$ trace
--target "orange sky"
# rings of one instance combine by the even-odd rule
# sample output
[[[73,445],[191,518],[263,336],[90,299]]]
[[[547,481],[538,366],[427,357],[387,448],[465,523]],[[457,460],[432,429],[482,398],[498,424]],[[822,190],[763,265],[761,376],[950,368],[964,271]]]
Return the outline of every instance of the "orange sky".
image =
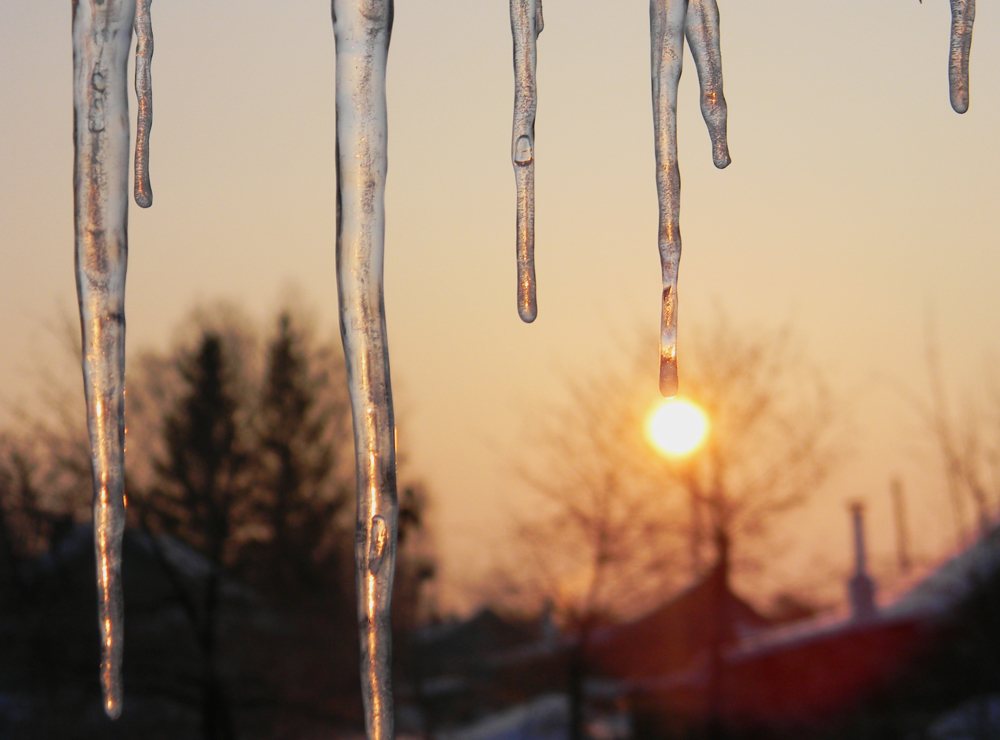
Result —
[[[979,378],[985,357],[1000,350],[1000,211],[996,204],[1000,119],[1000,14],[988,3],[979,8],[972,50],[970,112],[960,117],[949,108],[947,91],[948,3],[944,0],[719,2],[733,164],[723,172],[712,167],[690,58],[681,87],[679,134],[683,186],[680,333],[719,306],[740,324],[793,325],[850,406],[856,452],[813,504],[788,525],[788,572],[812,562],[843,562],[849,551],[846,498],[869,499],[876,552],[889,550],[888,478],[899,471],[911,492],[914,539],[930,554],[946,545],[940,475],[895,387],[926,388],[922,351],[926,317],[935,316],[953,398]],[[538,45],[539,106],[536,133],[538,321],[522,326],[515,307],[513,176],[509,156],[513,84],[507,3],[398,0],[389,66],[390,160],[387,208],[386,302],[402,443],[436,495],[435,520],[448,584],[487,566],[505,536],[497,518],[523,501],[508,463],[530,452],[519,446],[527,408],[560,396],[560,377],[601,367],[640,323],[656,331],[660,293],[652,146],[647,3],[545,0],[545,28]],[[151,163],[155,203],[148,212],[132,207],[127,309],[129,347],[165,346],[173,328],[197,300],[232,298],[263,318],[292,284],[314,303],[328,328],[335,328],[333,40],[328,3],[173,0],[154,4],[154,116]],[[76,302],[73,274],[70,3],[0,3],[0,308],[0,382],[8,399],[32,392],[29,353],[43,323]]]

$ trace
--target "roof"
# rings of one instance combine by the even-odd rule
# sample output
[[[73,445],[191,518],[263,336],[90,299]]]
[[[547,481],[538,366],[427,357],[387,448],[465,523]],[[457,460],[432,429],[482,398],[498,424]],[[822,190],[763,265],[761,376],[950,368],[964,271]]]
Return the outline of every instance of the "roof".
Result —
[[[723,712],[729,721],[744,725],[811,723],[845,715],[871,698],[890,691],[939,635],[943,617],[956,613],[963,602],[1000,570],[1000,528],[994,528],[967,548],[947,558],[913,581],[905,591],[870,617],[857,618],[843,612],[744,634],[724,651],[722,675]],[[681,716],[705,719],[710,678],[709,662],[704,656],[683,669],[645,677],[631,683],[637,709],[666,724]]]
[[[430,676],[448,672],[464,672],[472,663],[481,663],[490,657],[512,652],[527,645],[535,643],[541,635],[540,623],[536,620],[522,620],[505,618],[486,606],[468,620],[442,623],[426,627],[417,634],[416,640],[424,671]]]
[[[565,695],[547,695],[525,704],[521,704],[499,713],[490,716],[470,726],[451,732],[443,732],[438,735],[444,740],[564,740],[567,734],[569,711],[568,701]]]
[[[928,615],[945,613],[970,595],[976,587],[984,583],[1000,569],[1000,526],[995,526],[972,544],[949,556],[922,577],[897,599],[882,611],[890,615],[923,614]]]
[[[663,675],[686,667],[708,648],[716,634],[714,615],[718,614],[717,604],[721,598],[724,611],[722,644],[735,644],[741,635],[764,629],[772,623],[731,590],[723,568],[717,564],[698,582],[644,616],[625,624],[599,630],[592,636],[588,650],[589,657],[604,673],[633,679]]]

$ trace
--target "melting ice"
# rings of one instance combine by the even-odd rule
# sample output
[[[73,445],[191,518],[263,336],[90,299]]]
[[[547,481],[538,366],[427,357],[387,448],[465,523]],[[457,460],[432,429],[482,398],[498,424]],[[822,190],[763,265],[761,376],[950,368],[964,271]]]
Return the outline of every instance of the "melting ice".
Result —
[[[516,241],[518,289],[518,311],[522,320],[530,323],[536,318],[537,312],[534,261],[534,126],[536,111],[536,41],[543,28],[542,0],[510,0],[510,14],[514,51],[515,96],[512,141],[512,159],[515,175],[517,196]]]
[[[95,492],[94,509],[102,661],[101,676],[106,712],[114,718],[121,713],[122,599],[120,576],[121,537],[124,529],[124,291],[127,256],[128,127],[126,81],[127,56],[134,24],[138,41],[135,85],[138,101],[134,196],[138,205],[148,207],[152,201],[148,167],[152,108],[150,66],[153,50],[149,0],[81,0],[73,5],[76,268],[83,338],[83,364]],[[396,544],[397,508],[393,414],[383,300],[384,196],[387,136],[385,74],[393,14],[393,0],[332,0],[336,48],[338,213],[337,262],[341,330],[347,361],[354,423],[358,495],[356,552],[363,691],[367,733],[370,740],[387,740],[393,736],[389,612]],[[681,247],[679,224],[680,186],[676,137],[676,106],[685,37],[690,46],[699,76],[701,108],[712,142],[713,162],[721,169],[730,163],[727,139],[727,110],[723,93],[718,8],[715,0],[651,0],[651,67],[663,298],[661,322],[660,390],[669,397],[677,392],[676,344],[677,278]],[[534,268],[534,124],[536,109],[536,40],[543,27],[541,0],[509,0],[514,47],[515,98],[511,153],[517,188],[518,311],[523,321],[532,322],[537,315]],[[968,109],[968,70],[975,0],[951,0],[952,28],[949,71],[952,107],[961,114]]]
[[[336,116],[338,194],[337,273],[341,331],[347,365],[356,450],[357,514],[355,547],[361,650],[362,692],[368,740],[389,740],[393,735],[393,712],[391,686],[390,599],[394,572],[397,520],[397,503],[393,413],[383,296],[384,193],[387,164],[386,65],[393,15],[393,0],[333,0],[332,7],[336,49]]]
[[[153,50],[153,38],[150,12],[151,0],[137,0],[135,24],[136,38],[136,57],[135,88],[138,106],[135,157],[135,176],[134,197],[137,204],[145,208],[151,206],[153,197],[149,176],[149,139],[152,122],[152,98],[151,65]]]
[[[658,247],[660,252],[663,286],[661,320],[659,385],[662,395],[669,397],[677,393],[676,339],[677,335],[677,283],[681,246],[679,223],[680,197],[680,177],[677,154],[676,123],[677,90],[681,74],[684,39],[688,40],[698,73],[701,92],[701,108],[712,142],[714,164],[721,169],[730,163],[727,139],[727,110],[722,87],[719,11],[715,0],[650,0],[651,33],[651,65],[657,189],[659,209]]]
[[[124,482],[124,352],[125,327],[124,296],[127,255],[127,236],[129,125],[127,115],[127,62],[136,10],[136,0],[83,0],[73,3],[75,260],[82,330],[83,366],[94,488],[93,503],[100,635],[102,644],[101,679],[105,710],[113,719],[120,714],[122,702],[121,662],[122,641],[121,541],[125,523]],[[148,32],[148,1],[145,22]]]
[[[951,106],[958,113],[966,113],[969,105],[969,61],[975,12],[975,0],[951,0],[952,17],[949,62],[949,81]]]

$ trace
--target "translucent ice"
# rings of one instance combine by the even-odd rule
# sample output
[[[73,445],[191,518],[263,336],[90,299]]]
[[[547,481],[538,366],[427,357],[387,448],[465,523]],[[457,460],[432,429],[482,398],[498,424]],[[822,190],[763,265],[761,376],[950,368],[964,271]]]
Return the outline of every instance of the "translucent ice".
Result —
[[[690,0],[687,10],[685,32],[697,70],[701,92],[701,110],[712,141],[713,161],[716,167],[725,168],[730,162],[727,138],[727,107],[723,92],[723,86],[719,29],[720,25],[718,7],[715,0]]]
[[[136,34],[136,58],[135,87],[138,107],[135,155],[135,178],[134,195],[135,201],[140,207],[148,208],[152,203],[153,196],[149,178],[149,138],[152,121],[152,101],[151,64],[153,52],[153,38],[150,12],[151,0],[136,0],[135,30]]]
[[[660,252],[663,285],[661,325],[659,386],[662,394],[669,397],[677,393],[676,339],[677,335],[677,281],[681,247],[679,224],[680,194],[680,177],[677,154],[676,123],[677,90],[682,70],[682,58],[685,34],[688,39],[698,72],[701,91],[701,108],[712,141],[713,161],[718,168],[725,168],[730,162],[726,133],[727,110],[722,88],[722,80],[718,6],[713,0],[650,0],[651,31],[651,64],[657,188],[659,209],[658,247]]]
[[[102,646],[101,679],[105,710],[113,719],[121,713],[122,691],[121,675],[122,643],[121,541],[125,522],[124,485],[124,297],[127,249],[129,126],[127,114],[127,61],[136,6],[134,0],[79,0],[73,3],[74,113],[75,163],[74,169],[76,268],[83,341],[83,367],[94,486],[94,520],[100,631]]]
[[[337,271],[341,332],[345,351],[354,424],[358,500],[355,547],[361,650],[362,691],[368,740],[391,740],[394,724],[391,687],[390,597],[394,571],[397,519],[397,503],[393,413],[383,295],[384,193],[387,164],[386,63],[393,17],[393,0],[332,0],[333,22],[336,42],[337,178]]]
[[[536,40],[543,27],[542,7],[541,0],[510,0],[510,14],[514,51],[515,96],[512,141],[512,159],[514,167],[517,195],[516,238],[518,284],[518,311],[522,320],[531,323],[537,316],[534,259],[534,128],[536,109]]]
[[[972,38],[973,25],[975,17],[975,0],[951,0],[952,19],[949,64],[950,103],[957,113],[966,113],[969,105],[969,60]]]

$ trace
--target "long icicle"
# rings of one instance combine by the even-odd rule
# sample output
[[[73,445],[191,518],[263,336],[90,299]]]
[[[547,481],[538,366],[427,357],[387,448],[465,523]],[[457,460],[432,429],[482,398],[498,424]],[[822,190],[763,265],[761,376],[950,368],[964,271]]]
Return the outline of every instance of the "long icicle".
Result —
[[[135,19],[136,47],[135,89],[137,97],[137,123],[135,149],[135,173],[134,196],[135,201],[140,207],[147,208],[152,205],[153,195],[150,183],[149,168],[149,140],[152,123],[152,96],[151,65],[153,53],[153,37],[150,10],[151,0],[136,0],[136,15]]]
[[[697,68],[701,93],[701,108],[712,142],[713,161],[716,167],[724,168],[730,164],[727,136],[727,108],[723,92],[719,12],[715,0],[650,0],[651,35],[651,66],[657,189],[659,209],[658,245],[661,259],[663,289],[661,316],[659,385],[662,395],[669,397],[676,395],[678,388],[676,347],[677,335],[677,287],[681,245],[679,222],[680,202],[680,175],[678,163],[676,128],[677,91],[682,71],[684,38],[687,37]]]
[[[114,719],[121,714],[122,686],[121,676],[123,624],[121,578],[121,544],[125,522],[124,483],[124,299],[127,250],[129,127],[127,112],[127,62],[135,11],[135,0],[73,0],[75,190],[75,260],[83,342],[83,369],[94,486],[94,521],[100,632],[102,649],[101,676],[105,712]]]
[[[355,548],[361,651],[362,692],[368,740],[392,740],[394,723],[391,684],[390,600],[395,563],[397,508],[394,425],[383,295],[384,193],[387,165],[386,66],[393,16],[393,0],[332,0],[336,52],[337,180],[337,273],[341,331],[347,365],[353,416],[356,455],[357,515]]]
[[[677,91],[681,74],[687,0],[650,0],[652,89],[655,145],[656,179],[659,210],[658,245],[660,254],[663,286],[661,321],[659,384],[662,395],[669,397],[676,395],[678,386],[676,357],[677,313],[677,283],[681,246],[679,223],[680,197],[680,176],[677,155],[676,124]]]
[[[958,113],[963,115],[969,108],[969,62],[975,13],[975,0],[951,0],[952,17],[949,62],[949,81],[951,106]]]
[[[536,83],[536,41],[544,26],[541,0],[510,0],[510,15],[514,52],[515,95],[511,157],[515,173],[517,206],[516,219],[516,243],[518,290],[518,311],[521,319],[527,323],[533,322],[537,315],[534,257],[534,131],[537,98]]]

